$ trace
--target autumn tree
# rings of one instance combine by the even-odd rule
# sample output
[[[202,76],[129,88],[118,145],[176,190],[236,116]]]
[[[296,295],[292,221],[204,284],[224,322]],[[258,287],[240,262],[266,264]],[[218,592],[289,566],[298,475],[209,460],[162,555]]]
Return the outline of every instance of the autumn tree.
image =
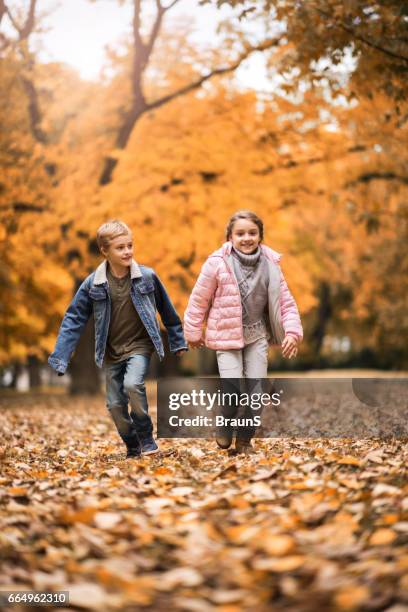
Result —
[[[72,72],[52,64],[45,66],[37,63],[29,42],[37,26],[35,17],[36,1],[31,1],[26,13],[1,2],[0,21],[8,20],[7,35],[2,34],[0,68],[3,94],[0,105],[1,120],[3,128],[0,135],[2,177],[0,195],[0,246],[2,254],[1,284],[2,288],[1,328],[2,337],[0,361],[4,363],[28,361],[33,382],[39,383],[36,365],[52,348],[55,337],[55,330],[66,302],[67,292],[72,290],[72,280],[68,272],[63,268],[56,252],[55,230],[59,225],[55,203],[63,157],[58,143],[85,87],[78,92],[79,81]],[[66,112],[68,98],[76,100]]]
[[[319,114],[332,114],[332,128],[344,135],[345,150],[338,152],[338,164],[333,158],[334,149],[320,161],[312,154],[308,162],[299,164],[307,171],[301,184],[291,198],[294,205],[302,202],[297,221],[298,251],[305,258],[307,249],[313,260],[322,262],[314,272],[315,293],[318,303],[309,326],[310,341],[314,354],[321,350],[327,330],[337,328],[355,339],[355,347],[383,347],[382,365],[406,363],[407,355],[401,341],[407,328],[407,319],[400,314],[406,311],[407,219],[407,161],[405,147],[407,136],[407,84],[408,46],[406,36],[407,6],[396,1],[370,2],[313,1],[300,3],[291,0],[255,2],[234,0],[203,0],[202,4],[229,5],[237,10],[237,19],[227,19],[224,26],[232,46],[241,40],[244,32],[251,25],[267,23],[269,30],[279,26],[287,43],[278,57],[266,54],[268,72],[271,78],[284,74],[270,99],[273,104],[278,94],[292,103],[292,115],[303,116],[305,123],[319,123]],[[311,92],[320,97],[313,116],[304,114],[304,100]],[[310,164],[327,163],[322,172],[330,172],[329,183]],[[307,174],[320,183],[318,188],[308,187]],[[307,148],[311,129],[302,129]],[[344,331],[344,319],[349,321],[348,331]],[[384,277],[378,270],[385,272],[385,261],[389,262]],[[294,158],[293,175],[299,162]],[[308,193],[314,197],[307,207]],[[263,34],[262,28],[257,28],[258,36]]]
[[[231,73],[252,53],[258,50],[278,45],[278,38],[270,39],[255,47],[247,45],[245,49],[227,62],[202,70],[190,70],[190,78],[170,91],[163,91],[149,101],[143,81],[157,43],[165,14],[176,4],[177,0],[165,6],[158,0],[156,4],[156,14],[147,37],[142,35],[143,28],[141,14],[143,3],[139,0],[133,0],[133,36],[130,51],[130,60],[131,68],[128,76],[129,98],[124,104],[125,111],[120,114],[115,127],[116,135],[112,144],[116,150],[104,157],[98,180],[90,197],[94,200],[97,187],[109,184],[112,179],[113,170],[117,164],[118,152],[125,149],[133,129],[142,116],[198,89],[215,76]],[[8,40],[3,34],[4,50],[16,50],[20,61],[21,82],[25,89],[31,134],[34,141],[44,147],[48,153],[57,158],[61,150],[59,146],[49,147],[61,142],[62,132],[54,143],[44,128],[44,121],[36,79],[37,69],[34,56],[30,50],[29,39],[36,26],[35,12],[37,1],[31,0],[27,15],[16,15],[6,3],[2,3],[2,17],[7,17],[17,34],[15,40]],[[83,273],[86,256],[95,252],[94,239],[88,232],[72,228],[77,238],[82,239],[84,248],[75,248],[67,244],[70,238],[69,231],[73,226],[72,214],[67,213],[60,227],[62,241],[65,245],[65,260],[74,276],[74,287],[79,281],[75,270],[79,267]],[[54,162],[45,166],[49,175],[55,177],[53,182],[59,185],[64,181],[64,186],[59,193],[65,191],[70,181],[62,167]],[[71,182],[75,182],[75,175],[71,173]],[[220,59],[219,53],[215,59]],[[90,376],[85,377],[90,380]]]
[[[266,220],[266,242],[289,256],[283,259],[284,271],[301,306],[307,336],[303,351],[311,363],[327,346],[326,340],[341,333],[351,338],[354,350],[387,348],[391,363],[401,362],[406,347],[401,344],[405,290],[400,273],[405,269],[406,217],[406,158],[403,146],[404,133],[402,87],[396,67],[403,60],[387,55],[394,75],[392,92],[383,73],[380,90],[373,96],[367,87],[368,75],[376,79],[375,54],[382,52],[358,39],[369,35],[373,17],[352,24],[359,29],[354,43],[348,30],[339,27],[338,40],[331,31],[339,17],[335,3],[325,3],[332,20],[321,15],[313,2],[305,22],[296,3],[235,3],[235,12],[223,27],[223,43],[204,52],[190,41],[187,28],[167,29],[165,17],[175,3],[155,3],[155,12],[146,23],[145,2],[134,2],[132,38],[125,56],[110,52],[110,77],[95,85],[82,82],[64,67],[54,64],[43,66],[30,59],[28,69],[36,95],[38,123],[33,122],[29,93],[24,84],[27,67],[18,32],[23,29],[16,17],[16,40],[5,45],[1,64],[9,96],[1,97],[5,125],[15,130],[8,142],[23,141],[28,152],[18,165],[3,140],[10,176],[2,196],[4,237],[14,231],[18,245],[29,235],[38,252],[24,268],[24,248],[16,249],[10,261],[9,240],[3,240],[5,286],[17,277],[19,309],[14,309],[14,325],[3,321],[9,344],[22,338],[15,358],[23,359],[33,345],[46,354],[72,289],[98,263],[95,236],[96,227],[110,216],[123,216],[135,230],[136,258],[156,268],[167,284],[178,309],[182,312],[204,258],[222,242],[224,221],[239,207],[252,208]],[[244,91],[234,80],[234,72],[248,56],[261,51],[275,85],[273,93]],[[92,354],[86,362],[77,350],[83,380],[91,380]],[[34,302],[38,323],[19,326],[25,309],[31,315]],[[15,215],[14,200],[35,206]],[[41,262],[48,285],[34,274]],[[14,304],[17,292],[7,294],[7,303]],[[26,299],[37,290],[39,295],[37,303]],[[364,69],[363,48],[371,57]],[[388,106],[392,109],[389,121],[383,120]],[[31,287],[33,277],[39,281],[36,290]],[[82,389],[74,375],[74,388]],[[23,285],[20,270],[27,271]]]
[[[148,88],[149,70],[153,72],[157,82],[157,74],[164,76],[163,81],[173,83],[175,77],[168,79],[174,66],[180,67],[173,50],[173,66],[169,66],[165,75],[162,64],[154,60],[154,53],[157,48],[165,15],[176,5],[176,0],[165,6],[158,0],[156,4],[156,12],[149,31],[146,36],[142,21],[142,8],[148,5],[140,0],[133,0],[132,40],[129,49],[129,63],[127,68],[126,81],[122,83],[119,106],[105,125],[105,133],[115,134],[114,138],[109,137],[110,152],[103,156],[102,168],[90,199],[102,199],[106,197],[103,191],[97,192],[98,187],[106,188],[113,181],[113,173],[121,154],[126,148],[132,133],[142,117],[178,99],[198,90],[215,77],[233,73],[245,59],[255,52],[278,46],[280,37],[268,38],[257,45],[246,44],[242,50],[231,57],[218,51],[210,54],[214,64],[203,68],[203,62],[197,61],[196,68],[190,59],[188,71],[182,70],[187,75],[183,82],[178,81],[176,86],[171,87]],[[76,252],[76,263],[84,265],[83,251],[94,251],[94,238],[85,230],[75,230],[72,216],[68,212],[65,216],[64,226],[87,241]],[[85,370],[85,361],[81,355],[81,370]],[[180,43],[185,47],[188,43],[187,39]],[[64,237],[66,241],[69,237],[69,230]],[[123,98],[123,92],[127,92],[127,97]],[[86,380],[90,380],[90,376],[85,374]],[[64,186],[69,185],[69,178]],[[90,358],[87,363],[90,367]]]

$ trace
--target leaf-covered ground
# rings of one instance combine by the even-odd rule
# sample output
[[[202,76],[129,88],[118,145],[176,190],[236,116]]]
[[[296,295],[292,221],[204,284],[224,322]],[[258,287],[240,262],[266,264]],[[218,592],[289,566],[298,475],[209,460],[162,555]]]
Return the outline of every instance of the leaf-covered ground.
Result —
[[[243,610],[386,610],[394,612],[408,611],[408,516],[407,445],[405,441],[280,439],[256,440],[257,455],[239,456],[217,449],[211,440],[160,440],[161,455],[125,461],[122,444],[104,406],[104,397],[74,399],[57,395],[1,398],[0,481],[0,589],[69,590],[71,608],[105,610],[174,610],[236,612]]]

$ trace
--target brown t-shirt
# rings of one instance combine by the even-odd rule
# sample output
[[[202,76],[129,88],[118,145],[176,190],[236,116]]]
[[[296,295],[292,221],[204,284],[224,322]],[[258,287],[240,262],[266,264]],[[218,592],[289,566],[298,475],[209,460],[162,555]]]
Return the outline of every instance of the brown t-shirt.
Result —
[[[134,354],[142,354],[149,355],[154,351],[154,346],[150,337],[133,304],[130,293],[131,287],[131,280],[129,272],[126,276],[121,278],[115,277],[108,266],[107,275],[111,300],[111,314],[107,342],[105,361],[107,363],[116,363],[124,360]]]

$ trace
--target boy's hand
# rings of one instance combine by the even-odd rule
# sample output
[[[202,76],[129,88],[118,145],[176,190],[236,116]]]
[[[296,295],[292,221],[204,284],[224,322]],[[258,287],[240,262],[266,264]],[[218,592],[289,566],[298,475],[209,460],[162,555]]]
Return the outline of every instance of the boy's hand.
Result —
[[[185,353],[187,352],[187,349],[182,349],[178,350],[175,354],[176,356],[180,357]]]
[[[289,358],[289,359],[296,356],[298,351],[298,340],[294,337],[290,335],[286,335],[284,339],[281,346],[282,346],[282,355],[285,357]]]
[[[189,346],[193,349],[197,348],[201,348],[205,346],[205,343],[203,339],[201,338],[200,340],[193,342],[189,342]]]

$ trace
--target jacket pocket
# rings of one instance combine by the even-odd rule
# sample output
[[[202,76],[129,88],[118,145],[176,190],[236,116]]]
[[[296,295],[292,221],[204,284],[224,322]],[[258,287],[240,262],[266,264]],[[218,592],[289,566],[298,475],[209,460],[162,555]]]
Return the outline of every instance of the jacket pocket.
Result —
[[[154,292],[154,285],[152,282],[144,281],[144,282],[138,285],[138,290],[143,294],[149,294],[153,292]]]
[[[92,289],[89,291],[89,295],[92,300],[97,301],[106,300],[107,298],[106,292],[104,290],[96,289]]]
[[[92,288],[89,293],[89,295],[92,300],[93,312],[95,323],[95,332],[97,329],[101,323],[106,311],[107,295],[105,291],[98,288]]]

